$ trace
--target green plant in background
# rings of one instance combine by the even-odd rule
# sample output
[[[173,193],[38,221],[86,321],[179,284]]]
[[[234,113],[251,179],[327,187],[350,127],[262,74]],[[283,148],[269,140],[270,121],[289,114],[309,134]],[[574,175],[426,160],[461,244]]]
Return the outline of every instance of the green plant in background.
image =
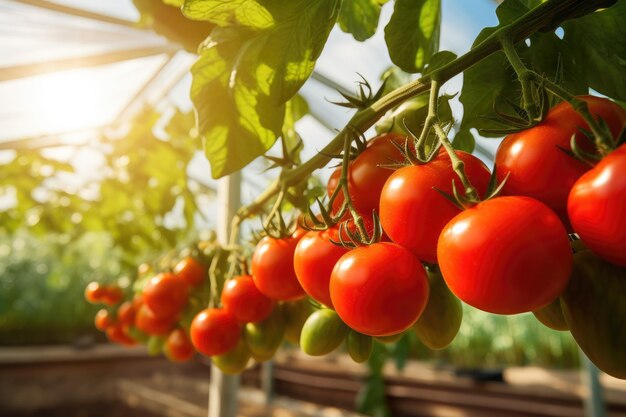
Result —
[[[93,318],[98,308],[84,301],[83,293],[88,282],[94,279],[128,285],[130,279],[122,277],[121,250],[114,247],[110,236],[103,233],[88,233],[71,242],[60,236],[37,237],[25,232],[19,232],[9,237],[0,238],[0,346],[13,345],[61,343],[77,342],[81,336],[88,336],[101,338],[93,326]]]

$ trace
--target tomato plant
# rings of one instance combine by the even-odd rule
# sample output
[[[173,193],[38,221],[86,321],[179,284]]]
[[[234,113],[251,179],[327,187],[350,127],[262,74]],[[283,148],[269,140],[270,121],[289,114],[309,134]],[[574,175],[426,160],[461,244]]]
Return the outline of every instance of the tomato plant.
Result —
[[[167,356],[171,361],[182,362],[190,360],[193,356],[195,352],[194,348],[189,337],[184,329],[178,328],[171,331],[166,339],[164,348]]]
[[[453,169],[450,157],[442,150],[433,160],[425,164],[407,166],[398,170],[391,175],[382,189],[380,197],[380,220],[383,228],[391,240],[411,250],[420,260],[431,263],[437,263],[437,241],[442,229],[460,210],[437,191],[438,189],[452,195],[453,181],[459,188],[459,182]],[[488,168],[476,156],[457,150],[457,155],[465,165],[465,171],[469,179],[482,196],[486,192],[490,176]]]
[[[587,246],[598,255],[612,263],[626,267],[626,145],[623,145],[608,155],[592,169],[583,175],[573,186],[569,195],[567,209],[573,227]]]
[[[98,330],[102,331],[106,331],[109,326],[113,325],[115,321],[110,312],[106,309],[100,309],[96,314],[94,321],[95,326]]]
[[[142,304],[138,309],[135,316],[135,327],[146,334],[151,335],[160,336],[168,334],[170,330],[174,327],[175,319],[167,316],[157,316],[146,304]]]
[[[450,290],[463,301],[484,311],[500,314],[514,314],[536,310],[547,305],[560,295],[567,284],[572,267],[572,255],[566,230],[555,213],[542,203],[531,198],[519,197],[500,197],[485,201],[460,213],[449,222],[441,233],[437,247],[439,264],[443,276]]]
[[[426,306],[429,292],[425,270],[417,258],[408,250],[396,244],[384,242],[354,249],[342,256],[333,269],[330,281],[330,293],[333,305],[339,316],[351,328],[361,333],[373,336],[386,336],[402,332],[415,323]]]

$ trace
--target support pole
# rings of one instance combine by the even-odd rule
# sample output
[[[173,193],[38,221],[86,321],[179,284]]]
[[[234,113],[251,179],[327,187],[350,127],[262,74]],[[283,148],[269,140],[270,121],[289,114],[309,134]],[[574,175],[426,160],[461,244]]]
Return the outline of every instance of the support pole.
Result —
[[[586,417],[607,417],[606,406],[603,395],[603,389],[599,379],[599,370],[588,358],[581,350],[579,350],[581,362],[581,378],[585,387],[584,408]]]
[[[227,375],[223,374],[216,366],[211,365],[211,376],[209,392],[209,417],[236,417],[238,403],[237,398],[239,383],[239,376]],[[240,205],[240,193],[241,173],[238,172],[227,177],[220,179],[218,183],[217,193],[218,203],[217,234],[218,240],[223,244],[228,243],[229,237],[231,219]]]

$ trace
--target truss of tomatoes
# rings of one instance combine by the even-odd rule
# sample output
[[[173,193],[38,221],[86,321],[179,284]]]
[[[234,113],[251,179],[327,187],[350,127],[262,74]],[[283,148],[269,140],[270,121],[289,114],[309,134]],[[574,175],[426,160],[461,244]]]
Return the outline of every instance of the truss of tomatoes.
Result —
[[[96,326],[116,342],[129,345],[135,342],[131,328],[162,339],[166,355],[174,360],[188,360],[196,351],[211,358],[226,373],[240,373],[253,358],[257,363],[270,359],[285,340],[298,344],[307,355],[325,355],[344,343],[352,359],[363,363],[371,354],[373,341],[394,342],[406,331],[415,331],[422,342],[432,349],[442,349],[452,342],[462,322],[462,302],[494,314],[534,313],[541,322],[557,330],[570,330],[581,347],[604,371],[626,379],[626,359],[612,361],[607,345],[626,352],[626,333],[626,144],[616,144],[616,149],[593,166],[572,156],[571,140],[587,152],[596,152],[593,143],[584,132],[590,128],[572,106],[564,102],[554,106],[540,124],[506,137],[497,151],[495,178],[504,184],[499,196],[460,208],[442,196],[460,185],[447,152],[440,151],[428,163],[407,165],[401,151],[407,138],[396,133],[383,134],[369,141],[366,147],[348,166],[348,190],[355,209],[363,215],[369,226],[372,212],[378,213],[385,240],[353,249],[337,243],[347,239],[339,225],[321,231],[300,229],[286,238],[264,237],[257,245],[251,258],[251,275],[239,275],[225,282],[219,308],[198,309],[186,327],[179,324],[191,290],[204,282],[206,267],[187,257],[170,273],[161,273],[148,280],[139,296],[118,306],[116,314],[103,308],[96,317]],[[614,311],[597,311],[610,308],[594,299],[592,289],[578,294],[570,280],[586,271],[581,258],[596,265],[605,264],[611,278],[622,277],[621,287],[610,295]],[[617,139],[626,125],[626,110],[607,99],[583,95],[592,116],[601,119]],[[486,165],[473,155],[457,150],[468,178],[481,197],[485,197],[492,175]],[[571,303],[593,307],[600,316],[612,317],[599,334],[574,311]],[[115,304],[121,294],[105,296],[91,283],[86,292],[87,299]],[[590,255],[575,255],[569,238],[580,238]],[[338,168],[329,179],[327,190],[329,197],[335,192],[341,172]],[[340,190],[331,208],[338,211],[345,198]]]

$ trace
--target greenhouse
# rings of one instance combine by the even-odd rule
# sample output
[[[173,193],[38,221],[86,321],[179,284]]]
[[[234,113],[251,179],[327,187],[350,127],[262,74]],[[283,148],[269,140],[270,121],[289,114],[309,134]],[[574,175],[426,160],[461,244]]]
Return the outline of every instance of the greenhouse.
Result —
[[[302,417],[306,416],[537,417],[626,417],[626,0],[114,0],[0,0],[0,416],[15,417]]]

